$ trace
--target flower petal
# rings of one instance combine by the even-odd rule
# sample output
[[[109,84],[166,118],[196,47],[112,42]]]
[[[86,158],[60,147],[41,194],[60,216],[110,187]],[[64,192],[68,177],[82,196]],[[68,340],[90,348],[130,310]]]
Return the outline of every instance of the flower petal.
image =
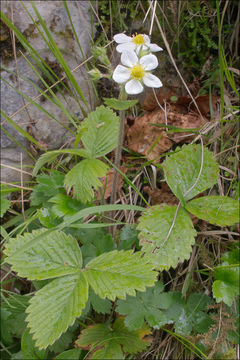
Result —
[[[124,51],[121,56],[121,61],[123,65],[130,67],[132,67],[138,63],[138,57],[134,51]]]
[[[121,65],[118,65],[115,69],[113,73],[113,80],[120,84],[126,82],[130,77],[130,73],[129,69]]]
[[[157,88],[162,86],[162,83],[159,78],[154,75],[153,75],[150,73],[145,73],[144,77],[143,78],[143,82],[146,86],[150,87]]]
[[[140,81],[132,79],[133,80],[128,81],[125,86],[126,93],[131,95],[135,95],[141,93],[143,91],[143,87]]]
[[[135,51],[133,50],[137,47],[136,46],[133,42],[128,42],[120,44],[116,47],[116,50],[120,53],[124,52],[125,51]]]
[[[122,33],[118,34],[117,34],[113,37],[114,41],[121,44],[122,43],[130,42],[132,41],[132,37],[126,35]]]
[[[150,45],[150,39],[148,35],[144,34],[143,36],[145,44],[148,46]]]
[[[158,65],[158,61],[156,56],[152,54],[150,54],[143,56],[140,60],[140,64],[143,65],[144,69],[147,71],[149,71],[155,69]]]
[[[162,48],[155,44],[149,44],[148,46],[150,51],[155,52],[164,50]]]

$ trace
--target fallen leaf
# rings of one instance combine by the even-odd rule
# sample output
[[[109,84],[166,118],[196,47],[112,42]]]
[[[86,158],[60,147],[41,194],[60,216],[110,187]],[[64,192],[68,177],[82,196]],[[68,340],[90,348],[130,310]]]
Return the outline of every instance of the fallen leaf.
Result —
[[[112,170],[109,170],[106,176],[100,179],[100,180],[102,183],[102,185],[101,190],[97,192],[96,196],[98,200],[101,200],[103,193],[104,199],[108,199],[111,195],[113,184],[114,174],[115,170],[114,169],[110,169]],[[118,176],[118,181],[117,192],[119,193],[121,190],[123,183],[123,179],[121,175],[119,173]],[[127,168],[125,167],[120,167],[120,170],[124,173],[128,172],[127,171]]]
[[[205,124],[208,120],[204,117],[200,117],[197,113],[180,114],[176,112],[172,111],[167,112],[167,119],[165,118],[165,114],[161,109],[145,115],[144,116],[135,118],[133,125],[129,126],[127,134],[128,148],[133,151],[146,156],[148,160],[158,160],[160,155],[170,149],[174,143],[191,141],[194,135],[190,136],[189,132],[169,132],[167,128],[155,126],[151,124],[165,124],[183,129],[192,129],[199,128]]]

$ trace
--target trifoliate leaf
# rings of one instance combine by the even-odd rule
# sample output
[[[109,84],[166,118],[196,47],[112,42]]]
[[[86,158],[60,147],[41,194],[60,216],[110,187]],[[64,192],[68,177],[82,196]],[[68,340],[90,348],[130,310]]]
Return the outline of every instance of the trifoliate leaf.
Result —
[[[74,214],[85,207],[81,202],[68,196],[67,195],[62,193],[58,193],[57,195],[49,199],[49,202],[54,204],[52,207],[52,211],[59,217],[75,215]]]
[[[118,300],[116,310],[120,315],[126,315],[124,322],[126,326],[130,330],[135,330],[140,329],[143,325],[145,319],[150,326],[159,329],[163,325],[167,323],[166,315],[159,309],[167,309],[171,305],[172,299],[170,295],[166,293],[162,293],[163,289],[163,284],[159,282],[152,288],[148,288],[145,293],[137,292],[136,297],[132,297],[127,295],[126,300]]]
[[[38,360],[42,359],[45,360],[47,357],[48,359],[48,351],[44,350],[40,350],[35,346],[35,342],[33,341],[32,336],[29,331],[29,329],[26,329],[21,339],[21,349],[23,356],[25,360],[29,359],[30,360]]]
[[[84,272],[86,278],[96,294],[98,294],[102,299],[106,297],[114,301],[116,297],[124,299],[127,294],[135,296],[135,290],[144,291],[147,286],[149,287],[153,286],[156,279],[157,273],[152,270],[154,266],[153,264],[148,264],[149,260],[143,257],[142,256],[141,252],[132,253],[132,251],[113,251],[101,255],[88,263]]]
[[[205,197],[197,198],[187,203],[186,208],[189,212],[193,214],[203,220],[205,220],[212,224],[215,224],[221,226],[230,226],[234,224],[239,222],[239,202],[229,197],[221,196],[207,196]]]
[[[174,328],[176,332],[181,334],[190,335],[193,330],[197,333],[203,333],[207,332],[209,328],[213,325],[213,321],[209,315],[207,314],[208,306],[212,304],[212,299],[206,295],[201,293],[192,293],[186,301],[180,292],[171,292],[167,294],[169,294],[172,298],[172,304],[168,309],[164,311],[169,323],[174,323]]]
[[[0,217],[3,217],[6,212],[10,207],[11,206],[11,202],[7,199],[6,199],[1,196],[0,199]]]
[[[88,285],[84,276],[81,274],[68,275],[55,279],[50,283],[37,292],[30,302],[30,305],[26,311],[28,315],[26,320],[37,346],[42,349],[54,343],[67,328],[73,324],[76,317],[80,316],[82,311],[84,308],[88,298]]]
[[[83,134],[81,139],[87,153],[89,157],[94,158],[100,157],[105,155],[110,152],[116,147],[118,142],[119,126],[119,119],[114,112],[110,109],[101,105],[100,107],[97,107],[96,111],[90,113],[87,118],[82,123],[82,127],[88,129]]]
[[[190,145],[183,145],[180,151],[168,157],[163,164],[164,173],[165,173],[166,180],[173,193],[177,196],[180,190],[185,200],[188,200],[214,185],[217,182],[219,174],[218,164],[215,159],[213,154],[206,148],[204,148],[203,155],[203,165],[201,173],[200,172],[202,161],[202,145],[192,144]],[[198,177],[200,177],[193,189],[188,194],[187,192],[195,183]]]
[[[79,235],[79,240],[84,244],[81,248],[83,259],[84,266],[91,260],[96,257],[104,253],[114,250],[115,246],[114,241],[111,235],[112,234],[107,233],[106,229],[102,228],[97,228],[95,229],[82,229]]]
[[[64,179],[65,175],[56,171],[52,171],[49,175],[44,174],[38,175],[36,179],[37,179],[38,184],[34,187],[30,197],[31,201],[31,205],[35,206],[44,205],[45,207],[45,204],[48,200],[50,198],[58,193],[60,192],[58,191],[64,190],[63,185],[64,187]]]
[[[60,150],[56,150],[44,153],[44,154],[40,156],[40,157],[37,161],[33,170],[33,174],[31,175],[35,176],[42,167],[46,164],[50,164],[54,161],[55,161],[58,156],[58,155],[63,154],[77,155],[83,157],[87,157],[87,154],[84,149],[64,149]]]
[[[122,354],[135,354],[145,349],[150,345],[151,339],[144,339],[145,336],[151,334],[150,328],[144,324],[140,330],[135,331],[131,331],[126,328],[124,324],[124,318],[119,317],[112,326],[108,323],[104,324],[98,324],[90,326],[83,330],[79,338],[75,343],[78,347],[85,348],[90,348],[90,359],[119,359],[124,358]],[[105,357],[99,357],[104,355],[105,353]]]
[[[106,175],[108,170],[108,166],[101,161],[97,159],[85,159],[78,164],[73,167],[67,174],[64,181],[65,185],[68,189],[68,193],[73,186],[74,193],[74,197],[79,200],[84,204],[93,200],[94,195],[93,188],[97,189],[102,186],[102,184],[99,179],[100,178]]]
[[[168,206],[164,204],[149,207],[139,219],[139,223],[137,227],[140,232],[139,237],[142,250],[147,258],[154,263],[155,268],[161,270],[166,270],[172,267],[176,267],[178,263],[188,259],[192,250],[192,246],[195,242],[194,237],[197,234],[190,218],[186,211],[180,207],[177,214],[174,225],[168,238],[168,234],[173,223],[177,207],[175,206]]]
[[[7,262],[12,265],[12,270],[16,271],[20,276],[38,280],[56,277],[69,274],[79,273],[82,266],[82,260],[81,251],[76,240],[71,235],[67,235],[63,232],[59,231],[54,231],[49,234],[40,236],[45,233],[45,229],[36,230],[31,233],[25,233],[24,236],[19,235],[15,238],[11,238],[5,249],[5,253],[8,257]],[[23,251],[19,252],[25,244],[29,243],[29,246]],[[36,241],[33,240],[37,237]]]
[[[212,287],[213,295],[216,299],[217,303],[221,302],[221,301],[225,302],[229,306],[231,306],[234,300],[234,297],[239,294],[240,273],[239,254],[239,250],[237,249],[232,251],[225,254],[222,259],[225,260],[222,264],[214,268],[214,276],[215,280]]]
[[[134,106],[138,101],[138,99],[134,100],[121,100],[114,98],[103,98],[105,105],[109,106],[110,107],[115,110],[126,110]]]

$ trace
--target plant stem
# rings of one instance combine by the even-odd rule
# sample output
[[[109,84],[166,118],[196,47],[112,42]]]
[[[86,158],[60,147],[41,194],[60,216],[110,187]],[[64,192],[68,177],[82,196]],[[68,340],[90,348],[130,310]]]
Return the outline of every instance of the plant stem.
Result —
[[[122,149],[124,138],[124,125],[125,115],[125,111],[120,111],[120,127],[119,132],[118,145],[115,152],[115,157],[114,164],[118,169],[120,166],[122,155]],[[115,203],[117,195],[118,182],[119,176],[118,172],[115,169],[114,174],[113,183],[110,203],[113,204]],[[119,95],[119,100],[126,100],[127,96],[127,95],[123,86],[122,88]]]

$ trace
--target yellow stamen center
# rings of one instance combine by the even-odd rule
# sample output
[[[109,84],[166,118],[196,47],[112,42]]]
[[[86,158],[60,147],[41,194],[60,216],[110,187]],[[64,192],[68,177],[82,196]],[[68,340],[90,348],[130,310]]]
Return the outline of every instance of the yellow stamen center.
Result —
[[[145,43],[143,36],[140,34],[137,35],[133,37],[133,42],[137,45],[144,45]]]
[[[131,70],[131,77],[135,79],[136,80],[140,80],[144,77],[145,73],[145,72],[142,66],[140,65],[135,65]]]

